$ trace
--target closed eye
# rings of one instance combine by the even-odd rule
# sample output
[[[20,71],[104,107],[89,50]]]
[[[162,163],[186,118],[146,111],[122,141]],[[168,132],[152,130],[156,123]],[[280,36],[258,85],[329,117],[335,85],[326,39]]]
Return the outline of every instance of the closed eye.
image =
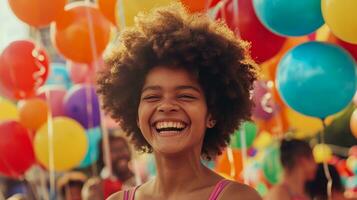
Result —
[[[144,96],[142,99],[142,100],[150,102],[154,102],[159,100],[160,98],[160,96],[152,95],[148,96]]]
[[[192,95],[179,95],[178,98],[184,100],[194,100],[198,98]]]

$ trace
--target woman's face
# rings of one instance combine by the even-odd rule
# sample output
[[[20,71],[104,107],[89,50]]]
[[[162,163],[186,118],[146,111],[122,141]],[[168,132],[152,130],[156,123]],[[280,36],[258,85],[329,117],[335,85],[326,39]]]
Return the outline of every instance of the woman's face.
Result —
[[[197,81],[190,73],[183,69],[177,68],[169,68],[160,66],[152,69],[148,74],[141,92],[141,97],[138,112],[138,125],[144,137],[153,148],[155,152],[166,154],[175,154],[190,151],[194,149],[200,152],[201,150],[205,131],[210,119],[207,110],[206,100],[202,89]]]

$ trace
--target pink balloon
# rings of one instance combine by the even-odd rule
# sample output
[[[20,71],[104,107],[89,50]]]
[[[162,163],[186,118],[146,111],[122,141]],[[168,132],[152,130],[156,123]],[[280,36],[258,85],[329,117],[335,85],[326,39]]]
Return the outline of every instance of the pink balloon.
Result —
[[[70,75],[71,79],[74,84],[89,83],[94,83],[96,78],[96,71],[101,69],[104,65],[104,63],[103,59],[97,59],[99,60],[95,63],[89,64],[91,65],[84,63],[77,63],[70,61],[67,64],[68,68],[69,66]],[[97,70],[94,69],[98,68],[97,69]]]
[[[38,97],[47,101],[50,105],[51,110],[53,118],[54,117],[61,116],[65,116],[63,105],[63,100],[66,93],[66,89],[64,87],[52,86],[43,86],[38,90],[37,95]],[[48,95],[46,98],[46,93],[48,90]]]

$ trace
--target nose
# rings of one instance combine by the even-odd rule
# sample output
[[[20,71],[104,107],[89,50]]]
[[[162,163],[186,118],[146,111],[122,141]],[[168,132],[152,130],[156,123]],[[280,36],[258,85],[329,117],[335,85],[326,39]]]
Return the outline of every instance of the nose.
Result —
[[[177,112],[179,108],[178,105],[170,101],[167,100],[163,102],[158,106],[158,111],[164,113]]]

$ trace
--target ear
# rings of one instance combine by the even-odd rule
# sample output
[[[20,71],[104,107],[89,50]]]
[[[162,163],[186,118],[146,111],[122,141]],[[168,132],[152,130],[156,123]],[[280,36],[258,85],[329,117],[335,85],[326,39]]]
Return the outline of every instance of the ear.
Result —
[[[211,114],[208,114],[206,118],[206,127],[209,128],[213,128],[216,124],[216,120],[214,120]]]

